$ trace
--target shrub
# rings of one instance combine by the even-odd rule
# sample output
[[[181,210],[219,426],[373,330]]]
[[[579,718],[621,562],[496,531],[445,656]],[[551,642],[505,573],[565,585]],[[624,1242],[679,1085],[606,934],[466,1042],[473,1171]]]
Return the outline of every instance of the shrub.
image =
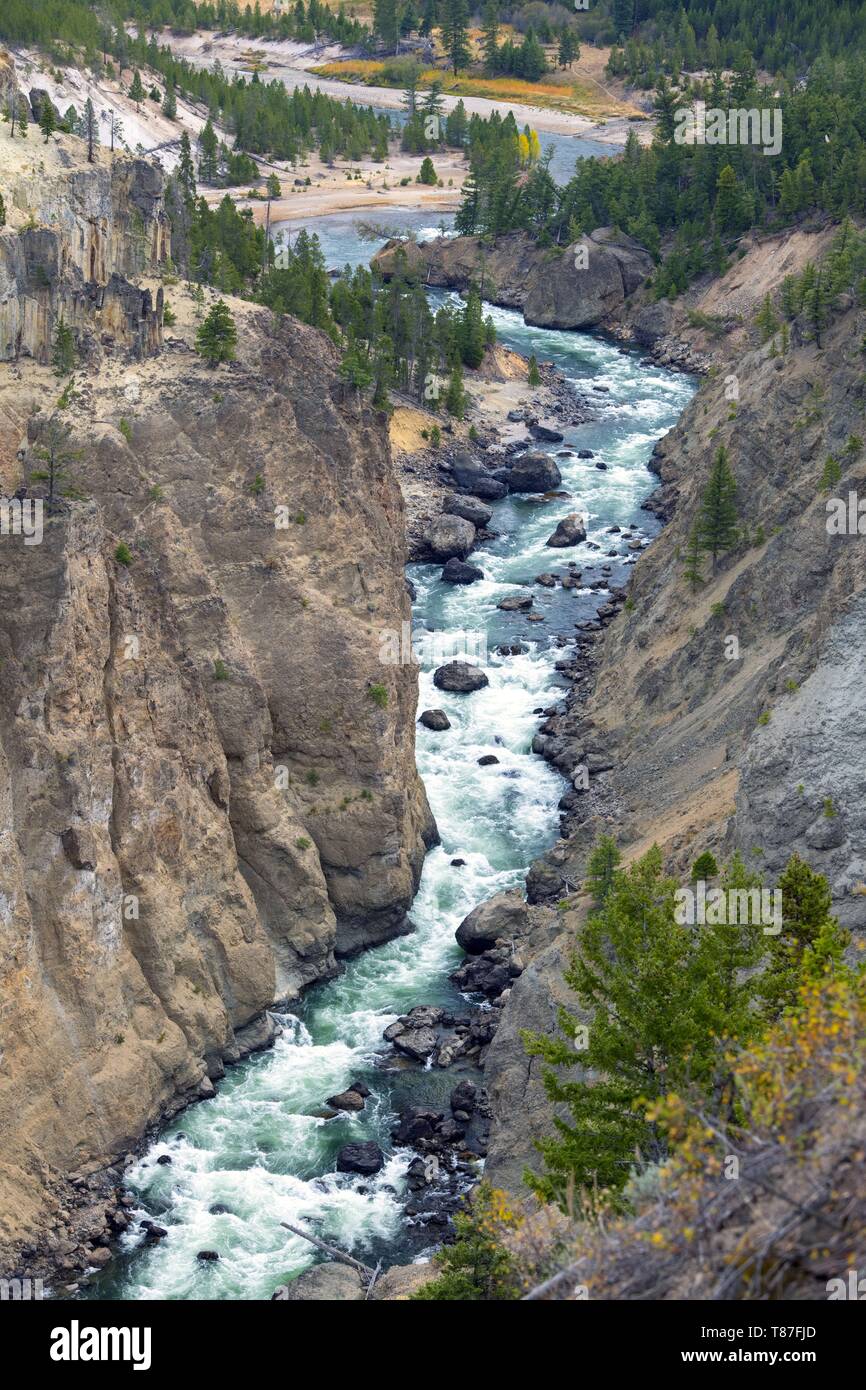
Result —
[[[126,543],[121,541],[114,550],[114,559],[120,564],[127,567],[131,564],[133,558],[132,553],[129,547]]]

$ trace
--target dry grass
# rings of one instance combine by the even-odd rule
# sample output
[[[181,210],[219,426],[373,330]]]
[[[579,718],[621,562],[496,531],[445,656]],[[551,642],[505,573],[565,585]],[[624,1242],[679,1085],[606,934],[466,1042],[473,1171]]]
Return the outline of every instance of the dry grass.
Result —
[[[429,87],[433,81],[439,81],[444,92],[452,95],[477,97],[575,113],[596,119],[637,114],[637,109],[596,84],[571,72],[550,73],[545,81],[533,83],[510,77],[487,78],[479,75],[463,74],[455,76],[441,68],[426,68],[420,75],[419,87]],[[321,64],[309,69],[317,76],[359,84],[399,87],[400,83],[388,82],[385,77],[386,63],[371,59],[352,59]]]

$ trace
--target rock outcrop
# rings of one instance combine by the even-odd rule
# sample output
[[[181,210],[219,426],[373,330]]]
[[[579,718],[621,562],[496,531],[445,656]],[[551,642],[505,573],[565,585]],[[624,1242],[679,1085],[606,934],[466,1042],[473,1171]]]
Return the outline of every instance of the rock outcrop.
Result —
[[[527,323],[547,328],[576,329],[594,326],[616,312],[653,270],[653,258],[638,242],[610,227],[599,228],[566,248],[540,248],[523,232],[508,233],[489,246],[477,237],[441,238],[420,244],[391,239],[373,261],[386,278],[404,264],[428,284],[464,291],[473,283],[479,286],[483,297],[493,303],[522,310]]]
[[[170,255],[170,228],[163,204],[163,176],[159,168],[146,160],[96,149],[93,164],[87,164],[82,140],[60,134],[52,139],[46,170],[34,167],[27,142],[21,142],[21,168],[12,172],[4,189],[8,224],[0,230],[0,360],[10,361],[26,354],[43,363],[49,361],[56,325],[61,315],[74,334],[80,352],[86,355],[94,343],[127,349],[140,359],[157,351],[162,343],[163,289],[140,284],[140,277],[155,273]]]
[[[5,1255],[24,1235],[52,1229],[45,1188],[72,1168],[122,1158],[150,1124],[212,1088],[226,1064],[273,1037],[255,1023],[269,1006],[334,971],[334,959],[407,929],[406,916],[435,827],[414,764],[416,668],[381,664],[382,636],[409,621],[402,499],[389,454],[385,424],[338,377],[336,352],[319,332],[235,301],[240,360],[216,374],[180,347],[106,376],[80,373],[64,419],[79,455],[67,465],[82,502],[61,502],[37,546],[11,534],[0,538],[0,924],[3,1022],[0,1096],[0,1248]],[[46,432],[45,412],[30,413],[28,390],[7,378],[0,395],[4,447],[18,414],[18,478],[31,479]]]

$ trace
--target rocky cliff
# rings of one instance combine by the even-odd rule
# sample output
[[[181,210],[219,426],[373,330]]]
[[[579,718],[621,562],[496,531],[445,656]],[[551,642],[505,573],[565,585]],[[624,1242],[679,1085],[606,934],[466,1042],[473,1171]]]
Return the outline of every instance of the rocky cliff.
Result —
[[[860,351],[866,312],[842,295],[818,347],[805,325],[795,320],[787,352],[759,342],[751,320],[765,293],[827,247],[827,231],[755,239],[726,277],[700,286],[663,313],[665,340],[706,359],[710,371],[677,425],[658,445],[651,465],[660,483],[651,505],[670,522],[635,567],[627,604],[603,634],[590,694],[573,694],[568,713],[545,721],[538,747],[568,775],[581,764],[589,769],[589,788],[567,794],[562,837],[527,877],[530,902],[545,904],[560,923],[561,939],[551,947],[547,935],[519,943],[527,968],[509,995],[485,1068],[493,1115],[488,1171],[505,1186],[519,1191],[521,1166],[538,1162],[531,1140],[550,1129],[552,1115],[530,1064],[519,1053],[519,1029],[553,1027],[555,1007],[562,995],[562,958],[587,908],[579,886],[590,847],[601,832],[615,835],[627,861],[658,842],[673,872],[684,875],[702,849],[723,858],[736,848],[772,882],[795,849],[830,881],[836,915],[860,937],[866,929],[866,824],[863,817],[862,686],[866,568],[858,523],[836,535],[828,527],[828,502],[866,497],[866,396]],[[724,444],[736,478],[741,543],[704,570],[704,582],[694,590],[683,576],[685,550],[714,453]],[[623,337],[646,327],[656,308],[638,295],[620,317]],[[530,1123],[514,1117],[528,1094]],[[832,485],[825,482],[828,455],[836,464]]]
[[[386,427],[337,376],[337,353],[320,333],[236,302],[240,360],[214,373],[176,337],[164,353],[141,362],[104,358],[100,372],[78,372],[64,410],[51,409],[58,389],[44,368],[23,361],[0,380],[0,451],[5,489],[32,481],[54,419],[69,427],[65,475],[76,497],[47,518],[40,546],[8,534],[0,539],[0,931],[3,1005],[0,1080],[0,1246],[10,1249],[25,1232],[46,1230],[65,1259],[81,1259],[80,1234],[57,1216],[63,1174],[120,1157],[160,1115],[209,1090],[226,1065],[272,1035],[263,1011],[334,970],[336,953],[348,953],[402,931],[434,825],[414,765],[415,668],[380,664],[381,635],[409,618],[402,500],[390,460]],[[194,304],[180,295],[177,333],[192,334]]]
[[[75,137],[58,134],[45,143],[31,125],[28,136],[0,141],[0,165],[7,225],[0,229],[0,362],[28,355],[43,363],[49,361],[56,324],[61,315],[72,330],[80,351],[87,354],[96,344],[132,350],[139,358],[158,350],[162,337],[162,291],[140,283],[141,277],[155,272],[170,256],[170,229],[163,205],[163,174],[153,163],[96,147],[93,163],[87,163],[85,143]],[[0,51],[0,84],[10,89],[16,77]]]
[[[576,329],[594,326],[616,312],[652,271],[653,259],[635,240],[611,228],[600,228],[567,247],[538,247],[525,232],[510,233],[491,243],[480,237],[441,238],[421,244],[393,239],[373,259],[373,263],[387,279],[403,255],[409,269],[422,276],[427,285],[465,291],[474,283],[485,299],[500,306],[522,310],[526,323],[547,328]]]

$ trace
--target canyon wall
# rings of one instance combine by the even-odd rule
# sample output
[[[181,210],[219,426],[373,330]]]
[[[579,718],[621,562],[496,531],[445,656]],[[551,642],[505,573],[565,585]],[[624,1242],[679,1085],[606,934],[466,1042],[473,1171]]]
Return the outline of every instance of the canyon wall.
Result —
[[[0,375],[0,454],[6,494],[23,482],[33,497],[52,420],[69,429],[65,479],[74,494],[46,519],[41,545],[7,534],[0,541],[0,1250],[7,1268],[24,1238],[75,1267],[88,1259],[80,1231],[66,1215],[65,1175],[118,1161],[158,1119],[211,1090],[226,1065],[274,1036],[267,1009],[335,971],[337,958],[404,931],[426,849],[437,834],[413,760],[417,669],[381,664],[382,637],[409,620],[403,506],[389,451],[386,425],[338,375],[338,354],[324,334],[231,300],[239,332],[238,361],[212,371],[178,337],[152,358],[107,356],[98,372],[78,372],[65,409],[55,410],[58,385],[45,369],[25,360]],[[177,315],[191,335],[197,311],[191,296],[179,295]]]
[[[136,282],[141,276],[154,273],[170,256],[170,228],[163,204],[163,174],[156,164],[96,146],[93,163],[87,163],[85,143],[73,136],[56,134],[46,143],[31,124],[28,135],[2,140],[0,163],[7,226],[0,228],[0,363],[26,355],[48,363],[56,326],[61,314],[84,353],[95,344],[130,349],[140,358],[158,350],[162,340],[162,292]],[[0,50],[0,86],[5,80],[7,101],[16,78]],[[18,93],[18,103],[26,102],[26,94]]]

